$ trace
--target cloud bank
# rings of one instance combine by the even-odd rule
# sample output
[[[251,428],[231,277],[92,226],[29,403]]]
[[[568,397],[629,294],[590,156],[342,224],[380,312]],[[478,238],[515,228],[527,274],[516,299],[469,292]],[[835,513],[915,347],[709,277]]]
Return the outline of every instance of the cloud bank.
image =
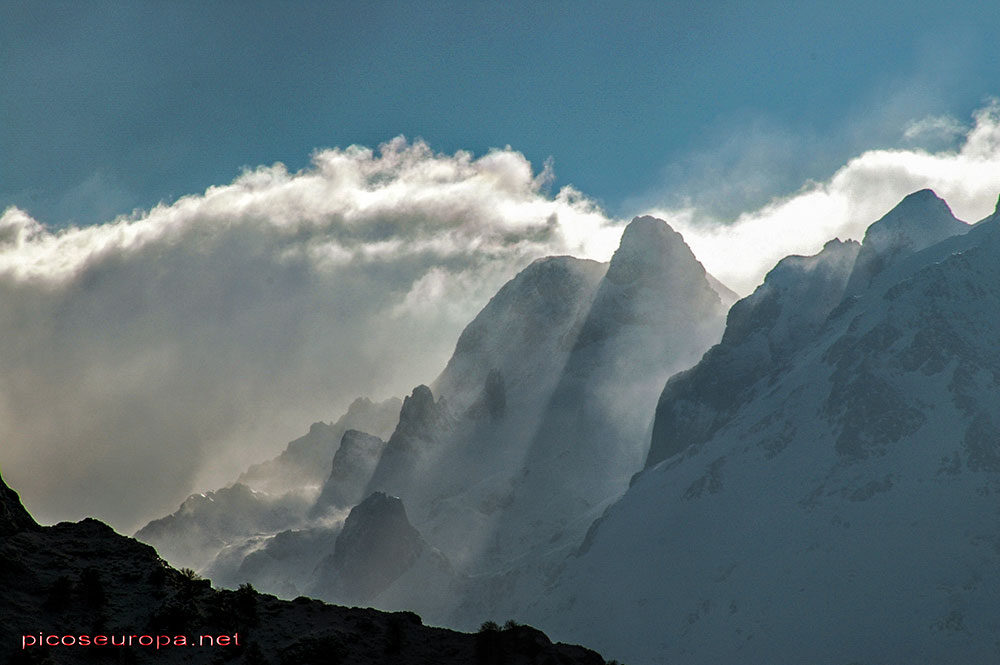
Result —
[[[591,200],[570,186],[550,195],[551,165],[537,173],[524,156],[508,147],[482,156],[434,153],[426,143],[398,138],[374,150],[356,146],[316,151],[309,167],[293,174],[280,164],[247,170],[230,184],[99,225],[54,231],[15,207],[0,215],[0,456],[4,474],[42,522],[96,515],[127,531],[176,507],[188,493],[224,485],[251,463],[272,455],[315,420],[334,420],[354,397],[404,395],[416,384],[432,380],[443,367],[462,328],[505,281],[536,257],[562,253],[606,261],[617,246],[624,220],[609,219]],[[829,238],[862,238],[865,228],[913,190],[930,187],[947,200],[959,217],[972,222],[992,212],[1000,186],[1000,105],[993,103],[976,112],[951,149],[869,150],[850,160],[824,182],[808,182],[797,191],[724,222],[694,206],[650,211],[679,229],[707,269],[737,291],[748,294],[782,256],[817,252]],[[957,124],[944,116],[914,121],[900,131],[906,141],[955,135]]]
[[[808,182],[796,193],[776,198],[760,208],[740,214],[731,223],[716,219],[694,206],[646,211],[670,222],[682,234],[707,269],[733,289],[744,295],[752,290],[776,262],[788,254],[813,254],[833,237],[861,239],[867,226],[886,213],[908,193],[929,187],[947,201],[957,217],[973,223],[993,212],[1000,189],[1000,103],[995,101],[974,112],[971,125],[963,127],[946,117],[933,117],[909,123],[902,133],[907,140],[961,133],[960,146],[954,150],[929,151],[921,148],[865,151],[841,167],[825,182]]]
[[[462,328],[505,280],[538,256],[567,253],[607,260],[622,229],[572,187],[547,195],[548,168],[536,174],[523,155],[507,147],[476,158],[468,153],[436,154],[424,143],[397,138],[375,150],[355,146],[315,152],[310,168],[292,174],[281,164],[244,171],[233,183],[104,224],[53,232],[15,207],[0,215],[0,430],[5,474],[40,520],[53,521],[95,515],[126,531],[173,507],[189,493],[231,480],[248,463],[269,455],[318,419],[331,420],[353,397],[401,395],[440,372]]]

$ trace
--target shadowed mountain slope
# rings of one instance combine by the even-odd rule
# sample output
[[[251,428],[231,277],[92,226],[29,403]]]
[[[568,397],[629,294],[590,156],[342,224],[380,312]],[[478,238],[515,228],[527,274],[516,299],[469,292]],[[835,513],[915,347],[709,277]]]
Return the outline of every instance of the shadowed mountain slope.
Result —
[[[336,607],[305,598],[285,602],[244,587],[236,591],[215,591],[207,580],[197,579],[167,566],[151,547],[115,533],[111,528],[93,519],[40,528],[27,515],[16,496],[0,479],[0,515],[19,517],[7,523],[0,545],[0,662],[69,664],[101,662],[206,664],[213,663],[324,665],[332,663],[410,664],[543,663],[603,665],[604,660],[594,652],[580,647],[551,643],[544,634],[525,625],[486,631],[473,635],[425,626],[413,612],[387,613],[366,609]],[[110,646],[131,640],[131,646]]]

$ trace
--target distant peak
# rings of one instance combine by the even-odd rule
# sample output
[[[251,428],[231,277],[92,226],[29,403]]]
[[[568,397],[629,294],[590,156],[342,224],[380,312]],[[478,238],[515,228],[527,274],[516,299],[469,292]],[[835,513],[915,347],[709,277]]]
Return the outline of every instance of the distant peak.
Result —
[[[416,417],[432,409],[434,405],[434,397],[429,387],[422,384],[413,389],[412,394],[404,399],[402,407],[402,412],[401,419]]]
[[[348,597],[359,600],[367,600],[383,590],[404,572],[411,567],[423,549],[423,541],[416,529],[409,522],[402,501],[397,497],[376,491],[351,510],[337,539],[333,555],[333,564],[340,573],[341,589]]]
[[[654,238],[667,240],[682,239],[679,233],[672,229],[666,221],[647,215],[635,217],[626,227],[623,233],[621,242],[622,246],[629,242],[640,241],[644,239]]]
[[[605,278],[614,283],[622,283],[631,282],[644,276],[660,279],[672,274],[685,274],[692,270],[704,274],[704,269],[689,248],[680,233],[673,230],[665,221],[649,216],[641,216],[633,219],[624,229],[619,246],[612,258]]]
[[[970,226],[955,218],[946,202],[929,189],[923,189],[907,196],[888,213],[868,227],[851,276],[845,291],[846,296],[857,295],[870,286],[873,279],[906,256],[922,250],[946,238],[966,232]]]
[[[820,253],[848,251],[856,251],[860,246],[860,242],[856,240],[850,239],[844,241],[839,238],[835,238],[825,243]]]
[[[357,413],[371,408],[373,405],[372,401],[366,397],[358,397],[348,406],[348,413]]]
[[[880,219],[867,228],[865,238],[886,231],[899,231],[905,229],[922,229],[946,227],[951,227],[950,230],[963,223],[956,219],[946,202],[929,189],[923,189],[906,196],[896,206]]]

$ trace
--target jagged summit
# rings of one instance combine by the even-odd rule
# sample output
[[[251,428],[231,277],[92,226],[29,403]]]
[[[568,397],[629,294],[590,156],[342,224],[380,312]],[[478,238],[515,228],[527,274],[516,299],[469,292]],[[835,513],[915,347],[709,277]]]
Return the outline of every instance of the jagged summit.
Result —
[[[400,423],[415,429],[426,427],[434,416],[435,401],[430,388],[425,385],[419,385],[413,389],[412,394],[404,399],[400,413]]]
[[[966,232],[971,227],[954,217],[946,202],[929,189],[924,189],[907,196],[888,213],[868,227],[852,274],[845,291],[846,296],[855,295],[868,287],[877,276],[906,257],[951,236]]]
[[[320,495],[310,512],[314,517],[333,507],[347,508],[353,506],[363,498],[363,493],[377,465],[385,443],[381,438],[356,430],[350,429],[345,432],[332,463],[330,475],[323,487]]]
[[[24,507],[18,494],[7,485],[0,475],[0,536],[8,536],[23,530],[38,530],[39,526]]]
[[[335,572],[334,595],[353,601],[366,601],[385,589],[416,562],[425,546],[421,536],[408,520],[402,501],[383,492],[375,492],[351,510],[337,539],[333,554],[322,566],[332,566]]]
[[[689,370],[675,375],[667,382],[658,402],[646,464],[647,468],[711,438],[728,420],[733,409],[737,408],[755,383],[787,366],[795,352],[815,337],[830,314],[842,300],[845,285],[859,251],[859,242],[833,240],[826,243],[822,251],[813,256],[790,256],[783,259],[767,274],[763,283],[749,296],[737,302],[730,308],[722,341],[707,352],[699,363]]]
[[[423,455],[427,452],[438,447],[442,433],[450,430],[452,421],[449,408],[443,397],[435,402],[433,392],[425,385],[419,385],[404,399],[396,428],[385,445],[368,485],[367,492],[385,491],[406,496],[409,485],[415,480],[412,476]]]
[[[411,395],[404,398],[396,428],[386,445],[386,453],[393,454],[418,448],[421,442],[426,443],[433,441],[440,428],[447,426],[449,412],[444,398],[435,401],[432,391],[425,385],[419,385],[413,389]]]

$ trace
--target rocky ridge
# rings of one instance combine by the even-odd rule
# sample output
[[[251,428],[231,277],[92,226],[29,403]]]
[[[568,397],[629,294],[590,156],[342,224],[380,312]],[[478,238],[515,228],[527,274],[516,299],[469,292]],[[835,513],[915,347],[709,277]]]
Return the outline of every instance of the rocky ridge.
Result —
[[[411,612],[388,613],[367,609],[337,607],[303,597],[288,602],[257,592],[247,585],[235,591],[218,590],[189,571],[178,571],[165,564],[153,548],[121,535],[94,519],[39,528],[27,514],[15,495],[0,478],[0,514],[19,516],[7,524],[0,545],[0,661],[7,663],[88,663],[92,662],[165,663],[231,663],[289,665],[389,663],[407,664],[540,663],[603,665],[602,657],[583,647],[552,643],[543,633],[527,626],[510,625],[502,629],[491,623],[475,635],[424,626],[419,616]]]

